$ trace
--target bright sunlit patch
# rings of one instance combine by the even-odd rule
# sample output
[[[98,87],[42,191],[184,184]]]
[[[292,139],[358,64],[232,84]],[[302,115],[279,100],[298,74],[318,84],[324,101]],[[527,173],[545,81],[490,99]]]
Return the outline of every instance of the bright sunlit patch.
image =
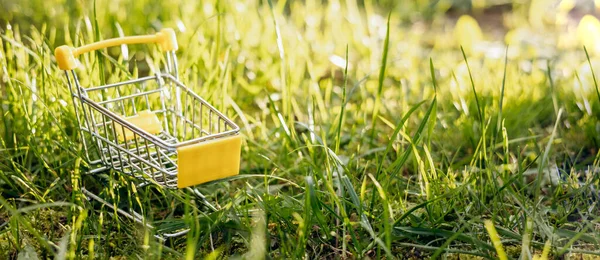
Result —
[[[339,2],[335,1],[331,1],[330,7],[332,12],[337,12],[341,10]]]
[[[246,74],[249,80],[252,81],[256,79],[256,74],[253,72],[251,71]]]
[[[386,26],[385,25],[386,21],[382,16],[375,14],[376,15],[372,15],[369,20],[369,25],[374,28],[378,28]]]
[[[335,65],[343,69],[346,67],[347,61],[343,58],[339,56],[335,55],[331,55],[329,58],[330,61]]]
[[[281,99],[281,95],[278,93],[274,93],[270,95],[270,99],[273,101],[279,101]]]
[[[575,0],[562,0],[559,5],[558,9],[562,12],[568,12],[572,10],[575,6],[576,4]],[[599,0],[595,0],[596,2],[600,2]]]
[[[235,5],[236,11],[241,12],[239,13],[245,12],[247,8],[246,9],[246,5],[242,2],[237,2]]]
[[[600,54],[600,21],[592,15],[585,15],[581,20],[577,28],[577,38],[580,43],[585,46],[591,54],[596,54],[596,55]]]
[[[184,25],[183,21],[179,20],[177,22],[177,27],[180,32],[185,32],[186,30],[185,23]]]
[[[454,32],[454,38],[455,42],[458,46],[462,46],[467,54],[473,54],[475,46],[483,41],[483,35],[480,27],[477,21],[473,17],[466,15],[462,15],[458,20],[455,27]]]
[[[576,4],[575,0],[562,0],[559,4],[557,9],[556,18],[556,25],[562,26],[563,25],[567,24],[569,19],[568,16],[569,16],[569,12],[574,8]]]
[[[212,3],[206,2],[205,2],[203,6],[203,10],[205,14],[209,16],[214,14],[214,7]]]
[[[34,102],[38,100],[38,98],[36,94],[37,93],[36,78],[33,78],[31,82],[32,99]]]
[[[306,24],[310,27],[314,27],[318,25],[319,19],[319,17],[311,15],[308,15],[305,19]]]
[[[553,5],[557,2],[545,0],[532,0],[529,9],[529,15],[528,19],[531,26],[536,29],[542,29],[547,24],[555,22],[550,20],[554,18],[557,11]]]

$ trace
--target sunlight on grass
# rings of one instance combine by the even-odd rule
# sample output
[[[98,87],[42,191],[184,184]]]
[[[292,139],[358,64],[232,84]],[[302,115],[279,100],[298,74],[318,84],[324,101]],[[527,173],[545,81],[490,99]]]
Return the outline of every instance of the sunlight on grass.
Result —
[[[568,1],[451,1],[334,0],[328,1],[188,1],[112,0],[108,1],[0,0],[0,151],[0,259],[34,255],[40,258],[95,258],[194,259],[340,258],[547,259],[600,256],[599,204],[600,166],[600,93],[596,79],[600,63],[597,5]],[[76,116],[63,72],[56,66],[53,49],[63,44],[79,46],[102,39],[154,33],[166,27],[174,28],[178,39],[179,77],[184,83],[239,125],[243,140],[241,174],[188,189],[169,189],[110,170],[90,174]],[[82,55],[77,73],[83,88],[150,75],[161,70],[167,62],[156,45],[128,45]],[[146,222],[140,224],[119,214],[117,210],[141,212]],[[84,188],[119,208],[88,200]],[[186,235],[166,239],[159,235],[190,229]],[[120,93],[97,93],[91,100]]]

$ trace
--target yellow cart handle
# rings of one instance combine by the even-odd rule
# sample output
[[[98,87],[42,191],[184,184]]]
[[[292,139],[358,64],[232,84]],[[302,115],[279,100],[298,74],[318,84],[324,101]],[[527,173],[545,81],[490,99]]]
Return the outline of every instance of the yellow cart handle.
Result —
[[[75,58],[82,54],[96,50],[126,44],[158,43],[164,51],[174,51],[178,49],[177,39],[174,30],[170,28],[165,28],[153,35],[133,36],[123,37],[104,40],[93,43],[76,48],[65,45],[60,46],[55,49],[55,55],[58,65],[61,70],[73,70],[78,66]]]

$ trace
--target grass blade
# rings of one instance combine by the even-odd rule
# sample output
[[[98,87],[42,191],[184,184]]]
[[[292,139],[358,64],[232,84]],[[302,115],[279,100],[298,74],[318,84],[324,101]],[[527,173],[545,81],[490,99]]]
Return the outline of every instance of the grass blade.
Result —
[[[503,117],[503,106],[505,93],[506,77],[507,72],[508,56],[508,46],[506,46],[504,63],[503,76],[502,80],[500,97],[499,104],[499,109],[497,123],[496,128],[496,132],[498,133],[502,130],[501,124]]]
[[[375,103],[373,108],[371,130],[371,140],[375,140],[375,128],[376,120],[378,116],[381,99],[381,95],[383,90],[383,85],[385,77],[385,74],[387,66],[387,62],[389,49],[390,27],[391,11],[388,15],[386,33],[382,55],[380,70],[377,91],[375,99]]]
[[[584,45],[584,49],[586,56],[586,58],[588,62],[592,75],[595,88],[598,100],[600,103],[600,91],[598,85],[597,79],[594,72],[592,64],[590,59],[589,54],[586,47]]]
[[[495,248],[499,259],[502,260],[508,260],[506,253],[503,248],[502,243],[492,221],[490,220],[485,220],[484,223],[486,229]]]
[[[339,119],[337,130],[336,140],[335,147],[335,152],[336,154],[340,151],[339,150],[341,139],[341,135],[343,122],[344,120],[346,103],[347,103],[346,97],[346,93],[348,81],[348,66],[349,62],[348,57],[348,45],[346,45],[345,59],[346,61],[344,71],[344,80],[342,92],[342,98]]]

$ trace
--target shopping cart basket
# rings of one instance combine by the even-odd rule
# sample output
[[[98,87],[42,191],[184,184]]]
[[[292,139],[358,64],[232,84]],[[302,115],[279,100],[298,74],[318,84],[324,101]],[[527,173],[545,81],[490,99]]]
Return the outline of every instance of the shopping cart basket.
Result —
[[[164,29],[153,35],[123,37],[105,40],[76,48],[65,46],[56,47],[55,55],[59,68],[65,71],[68,87],[71,94],[85,155],[92,172],[98,172],[108,168],[112,168],[128,175],[169,188],[183,188],[238,174],[240,165],[241,139],[238,126],[223,114],[179,81],[177,60],[175,53],[178,47],[175,32],[171,29]],[[75,70],[78,66],[77,56],[92,51],[127,44],[140,44],[143,43],[157,43],[166,54],[166,71],[139,78],[100,86],[92,86],[85,88],[80,84]]]

